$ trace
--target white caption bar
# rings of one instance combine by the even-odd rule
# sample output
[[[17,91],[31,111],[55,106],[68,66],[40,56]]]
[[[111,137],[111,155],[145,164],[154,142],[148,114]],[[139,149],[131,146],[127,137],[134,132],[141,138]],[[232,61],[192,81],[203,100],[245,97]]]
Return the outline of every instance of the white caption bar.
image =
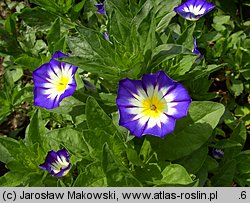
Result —
[[[40,187],[20,187],[16,188],[12,187],[0,187],[0,203],[7,202],[27,203],[40,202],[52,203],[73,202],[96,203],[100,202],[115,203],[136,202],[147,203],[160,203],[165,202],[169,203],[188,202],[204,202],[219,203],[232,202],[236,203],[241,202],[249,202],[250,198],[250,188],[234,187],[224,187],[202,188],[173,187],[155,188],[139,188],[131,187],[117,188],[113,187],[109,188],[91,187],[64,188]]]

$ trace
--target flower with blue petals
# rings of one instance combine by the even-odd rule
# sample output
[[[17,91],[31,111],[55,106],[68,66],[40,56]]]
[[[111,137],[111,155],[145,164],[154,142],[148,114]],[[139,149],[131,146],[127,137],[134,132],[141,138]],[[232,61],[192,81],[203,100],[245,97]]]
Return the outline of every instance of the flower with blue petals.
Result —
[[[109,41],[109,36],[107,31],[105,31],[104,33],[103,31],[103,35],[105,39],[105,40]]]
[[[44,64],[37,69],[33,72],[34,90],[34,105],[37,106],[43,107],[47,109],[52,109],[58,107],[60,102],[66,97],[71,96],[74,92],[76,88],[76,82],[74,77],[77,67],[73,66],[73,65],[62,62],[55,60],[57,58],[67,57],[67,55],[57,50],[49,62]]]
[[[160,71],[155,74],[145,74],[142,76],[142,80],[131,80],[127,78],[119,81],[118,94],[116,101],[120,115],[119,124],[129,130],[132,135],[139,137],[149,134],[163,138],[166,135],[173,131],[175,127],[176,120],[181,118],[187,115],[191,100],[190,96],[184,87],[176,81],[172,80],[164,71]]]
[[[224,150],[223,149],[213,148],[212,147],[212,151],[214,158],[219,159],[221,159],[224,155]]]
[[[104,0],[102,0],[102,3],[96,4],[95,5],[97,8],[97,12],[103,15],[106,15],[106,11],[104,5]]]
[[[194,38],[194,47],[192,51],[195,55],[198,55],[197,59],[194,61],[196,62],[200,60],[203,56],[197,48],[197,45],[196,38]]]
[[[204,0],[187,0],[187,1],[179,6],[174,8],[174,11],[184,18],[188,20],[195,21],[199,19],[199,18],[203,16],[210,11],[215,8],[215,5],[211,3]]]
[[[62,149],[56,152],[52,150],[48,152],[47,156],[44,163],[39,165],[39,167],[47,171],[51,174],[56,177],[60,177],[64,176],[70,171],[71,165],[69,161],[69,158],[70,156],[67,150],[66,149]]]

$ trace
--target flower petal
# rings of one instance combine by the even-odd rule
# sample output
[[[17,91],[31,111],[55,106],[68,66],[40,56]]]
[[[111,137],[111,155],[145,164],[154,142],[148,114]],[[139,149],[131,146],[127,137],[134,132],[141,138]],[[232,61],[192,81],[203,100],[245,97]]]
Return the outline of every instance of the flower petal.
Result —
[[[147,97],[145,90],[143,88],[141,81],[137,80],[124,79],[120,81],[119,80],[118,98],[117,96],[116,102],[118,105],[125,106],[138,106],[138,102],[139,102]]]
[[[52,57],[52,59],[57,58],[61,58],[69,56],[68,54],[65,54],[59,51],[56,51]]]
[[[166,114],[175,118],[176,119],[183,118],[181,117],[187,116],[188,112],[188,109],[191,103],[190,99],[189,101],[173,102],[168,103],[167,108],[168,110]]]
[[[190,96],[189,96],[187,91],[186,90],[181,84],[177,84],[175,87],[175,88],[170,89],[170,91],[165,95],[163,99],[165,99],[167,103],[171,102],[175,102],[190,101]]]
[[[156,125],[153,126],[155,127],[149,128],[145,128],[144,132],[145,136],[146,134],[155,135],[162,138],[166,135],[174,131],[176,119],[173,118],[164,114],[162,114],[160,118],[160,126]],[[154,121],[150,121],[148,123],[152,122]]]

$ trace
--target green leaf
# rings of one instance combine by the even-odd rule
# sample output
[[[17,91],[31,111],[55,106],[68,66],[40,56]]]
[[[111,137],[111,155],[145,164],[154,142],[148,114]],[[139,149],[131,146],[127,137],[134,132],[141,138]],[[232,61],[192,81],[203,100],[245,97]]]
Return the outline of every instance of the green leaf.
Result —
[[[5,187],[13,187],[20,186],[23,181],[24,178],[25,180],[25,178],[24,174],[20,173],[15,173],[9,172],[7,173],[3,176],[0,177],[0,186]]]
[[[46,133],[47,131],[47,130],[41,116],[41,113],[39,109],[37,109],[34,113],[34,114],[31,119],[30,123],[27,128],[26,131],[25,136],[25,140],[28,145],[32,145],[36,143],[43,143],[42,135]]]
[[[250,109],[246,106],[237,106],[237,108],[235,110],[235,116],[241,116],[239,117],[245,116],[249,114],[250,114]]]
[[[197,57],[197,55],[194,56],[193,54],[193,56],[189,55],[185,56],[184,55],[180,62],[177,68],[175,66],[175,70],[173,70],[175,74],[181,76],[181,75],[185,75],[188,71],[190,71],[193,65],[195,60]]]
[[[178,44],[180,44],[186,48],[189,48],[187,49],[192,50],[194,46],[194,38],[193,34],[196,26],[196,23],[194,22],[192,22],[185,30],[177,40],[176,40]]]
[[[198,149],[204,144],[206,143],[212,134],[214,128],[215,128],[224,112],[225,109],[223,105],[218,103],[205,101],[201,102],[193,101],[189,109],[189,115],[177,121],[175,130],[172,134],[166,135],[164,139],[160,139],[155,137],[150,136],[146,137],[150,142],[153,149],[157,154],[158,158],[161,160],[168,160],[172,161],[188,155]]]
[[[113,134],[116,130],[111,118],[106,114],[93,97],[89,97],[87,100],[86,105],[86,114],[88,126],[90,129],[94,129],[98,128]]]
[[[152,50],[156,45],[156,38],[155,33],[156,25],[155,18],[155,14],[157,10],[155,1],[153,4],[151,0],[147,0],[141,8],[137,15],[133,18],[132,24],[132,28],[136,27],[135,28],[138,36],[140,50],[145,54],[147,50]]]
[[[151,61],[148,67],[154,67],[165,61],[175,57],[176,56],[182,54],[192,54],[192,52],[184,47],[185,46],[173,44],[163,44],[161,45],[160,45],[153,50]]]
[[[103,147],[104,144],[107,143],[115,155],[121,159],[124,159],[125,147],[122,141],[116,132],[110,133],[109,133],[103,130],[105,129],[98,129],[98,128],[94,130],[88,130],[83,132],[84,134],[84,138],[89,148],[89,154],[90,156],[96,158],[94,159],[100,160],[102,159]]]
[[[106,3],[107,7],[108,19],[108,32],[111,37],[115,39],[114,40],[124,45],[126,44],[128,46],[124,46],[127,48],[131,46],[129,40],[131,29],[130,24],[132,19],[127,16],[124,12],[124,8],[119,9],[118,7],[120,2],[117,4],[111,1],[107,1]],[[126,2],[122,2],[120,3],[124,3]]]
[[[231,79],[231,84],[227,83],[227,85],[231,91],[234,95],[236,97],[243,93],[244,88],[243,84],[241,80],[237,80]]]
[[[237,172],[241,174],[249,173],[250,175],[250,150],[246,150],[244,151],[243,151],[236,156],[237,164]]]
[[[221,32],[227,29],[227,27],[223,25],[225,24],[229,24],[230,20],[230,16],[228,15],[218,15],[213,18],[213,22],[212,26],[214,27],[216,31]]]
[[[230,138],[228,139],[224,139],[220,140],[213,145],[210,146],[212,147],[222,149],[236,147],[242,147],[242,143],[241,145],[240,143],[230,139]]]
[[[31,102],[34,96],[33,91],[33,86],[27,86],[25,87],[24,87],[20,90],[18,91],[16,95],[14,95],[13,102],[15,106],[19,105],[23,102],[25,101],[28,102],[30,101]]]
[[[236,160],[232,159],[233,160],[228,160],[227,162],[220,166],[219,165],[219,170],[217,172],[211,179],[212,183],[212,186],[216,187],[221,186],[228,187],[232,186],[233,182],[234,175],[236,171]]]
[[[80,2],[75,5],[74,4],[73,11],[77,13],[80,12],[80,11],[83,7],[86,1],[87,0],[84,0]]]
[[[57,11],[61,11],[62,10],[56,2],[55,0],[31,0],[31,2],[36,4],[44,8],[46,8],[46,9],[56,13]]]
[[[17,155],[18,153],[19,155],[19,143],[14,139],[6,137],[0,136],[0,155],[1,153],[0,160],[2,162],[7,163],[15,159]]]
[[[54,45],[54,52],[53,53],[58,50],[63,51],[61,52],[66,52],[67,45],[66,42],[66,38],[64,37],[60,38]]]
[[[9,15],[6,20],[5,23],[5,30],[9,32],[10,34],[11,35],[15,37],[17,36],[17,32],[16,27],[17,27],[16,23],[16,19],[15,14],[11,14],[13,15]]]
[[[207,157],[208,151],[208,150],[207,146],[202,146],[202,147],[197,150],[196,150],[189,155],[180,159],[175,161],[174,163],[176,163],[182,165],[189,173],[196,174],[200,169],[204,163]]]
[[[18,57],[23,51],[20,45],[15,37],[9,34],[10,33],[3,29],[0,29],[0,53],[6,55],[12,55],[10,56]]]
[[[39,7],[34,7],[36,8],[26,8],[22,11],[21,16],[21,17],[29,26],[34,27],[38,27],[42,29],[48,29],[55,20],[56,20],[57,16]]]
[[[166,167],[162,172],[162,179],[159,181],[158,181],[153,182],[158,186],[165,187],[163,186],[179,185],[177,186],[184,185],[188,185],[193,183],[193,181],[192,179],[185,169],[185,168],[180,165],[176,164],[171,164],[167,166]]]
[[[166,27],[167,28],[171,20],[176,14],[177,13],[173,11],[174,7],[182,2],[179,0],[174,0],[170,1],[159,1],[159,2],[158,6],[160,10],[159,11],[156,16],[159,21],[157,24],[156,31],[159,32],[163,31]]]
[[[71,12],[71,20],[74,21],[81,15],[81,11],[84,7],[86,0],[83,0],[73,6]]]
[[[206,168],[208,172],[214,171],[214,170],[218,168],[219,164],[218,163],[215,159],[210,156],[207,156],[207,157],[205,161],[204,165]]]
[[[84,166],[84,171],[81,173],[79,175],[74,183],[74,187],[95,187],[108,186],[107,183],[106,177],[103,171],[101,162],[94,162],[86,166]]]
[[[197,66],[189,72],[187,74],[183,75],[181,79],[184,80],[189,80],[191,78],[194,80],[198,79],[202,77],[206,77],[210,75],[209,74],[218,70],[222,68],[225,64],[215,65],[217,64],[213,64],[209,65],[205,66],[207,67]]]
[[[59,41],[61,37],[61,33],[60,18],[57,18],[52,25],[47,35],[48,47],[49,50],[52,55],[55,51],[58,51],[54,49],[55,44]]]
[[[10,71],[13,79],[13,82],[17,82],[23,75],[23,69],[18,67]]]
[[[135,187],[138,186],[142,186],[141,184],[133,175],[121,162],[113,153],[109,148],[108,144],[105,144],[103,148],[103,158],[102,162],[104,173],[106,174],[108,186],[114,187],[118,187],[127,186],[127,187],[131,186]]]
[[[133,165],[138,166],[142,166],[143,164],[143,163],[139,157],[136,151],[137,150],[131,149],[133,148],[129,148],[126,150],[128,159]]]
[[[250,69],[243,69],[239,70],[241,74],[242,74],[245,79],[246,80],[250,80]]]
[[[234,142],[238,143],[238,145],[234,147],[228,148],[225,149],[224,156],[227,159],[231,159],[235,157],[238,153],[240,153],[245,144],[247,137],[247,131],[245,126],[245,122],[243,121],[239,122],[239,124],[237,120],[237,124],[236,126],[233,130],[233,132],[230,137],[230,139],[233,143]]]
[[[75,116],[74,113],[76,113],[76,109],[78,109],[78,113],[83,113],[84,111],[84,103],[80,101],[76,98],[72,96],[71,96],[62,100],[62,102],[60,102],[60,106],[58,108],[52,109],[49,111],[51,112],[59,114],[62,114]]]
[[[107,58],[107,61],[109,56],[112,56],[112,54],[115,54],[113,49],[110,48],[111,45],[110,44],[107,40],[105,40],[102,34],[92,29],[86,27],[80,26],[76,28],[83,39],[83,40],[87,40],[86,41],[94,52],[101,57]]]
[[[141,147],[139,156],[141,157],[144,163],[146,163],[150,162],[150,161],[153,157],[155,154],[154,155],[154,150],[152,149],[150,141],[148,139],[144,139],[143,143]]]
[[[46,155],[47,151],[52,150],[56,151],[64,147],[68,150],[71,156],[70,161],[73,164],[83,159],[83,157],[88,156],[89,150],[89,149],[83,137],[83,133],[80,131],[70,128],[59,128],[61,129],[56,129],[49,132],[45,135],[44,134],[43,139],[46,139],[47,143],[48,143],[47,150],[44,156]]]

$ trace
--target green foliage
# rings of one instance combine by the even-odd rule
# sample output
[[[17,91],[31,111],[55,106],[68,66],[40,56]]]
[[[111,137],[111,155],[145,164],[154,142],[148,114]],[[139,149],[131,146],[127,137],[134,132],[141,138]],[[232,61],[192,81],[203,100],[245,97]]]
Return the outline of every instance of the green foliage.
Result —
[[[217,8],[195,22],[190,22],[176,15],[173,8],[180,4],[180,0],[167,1],[163,0],[105,0],[106,16],[96,12],[96,0],[83,1],[67,0],[38,0],[22,1],[13,6],[10,1],[6,0],[0,7],[0,160],[9,171],[0,177],[0,186],[72,186],[77,187],[100,186],[228,186],[250,186],[250,172],[249,130],[250,120],[250,61],[250,46],[249,23],[243,13],[237,14],[250,4],[237,4],[236,0],[229,4],[224,1],[213,1]],[[163,139],[147,135],[139,139],[130,135],[129,131],[119,125],[119,115],[116,105],[118,81],[125,78],[138,79],[145,73],[154,73],[162,69],[171,77],[185,86],[193,100],[186,116],[176,122],[175,130]],[[57,60],[72,64],[78,67],[76,75],[77,88],[73,95],[64,99],[58,108],[47,110],[33,106],[33,92],[32,71],[48,61],[57,49],[71,56]],[[65,147],[70,153],[71,170],[66,176],[58,179],[39,168],[50,150],[56,151]],[[193,54],[193,37],[197,38],[197,46],[204,58],[197,60],[198,55]],[[212,153],[213,148],[224,150],[224,156],[218,159]],[[17,115],[26,117],[26,122],[19,124]],[[108,40],[103,36],[104,31],[108,33]]]

